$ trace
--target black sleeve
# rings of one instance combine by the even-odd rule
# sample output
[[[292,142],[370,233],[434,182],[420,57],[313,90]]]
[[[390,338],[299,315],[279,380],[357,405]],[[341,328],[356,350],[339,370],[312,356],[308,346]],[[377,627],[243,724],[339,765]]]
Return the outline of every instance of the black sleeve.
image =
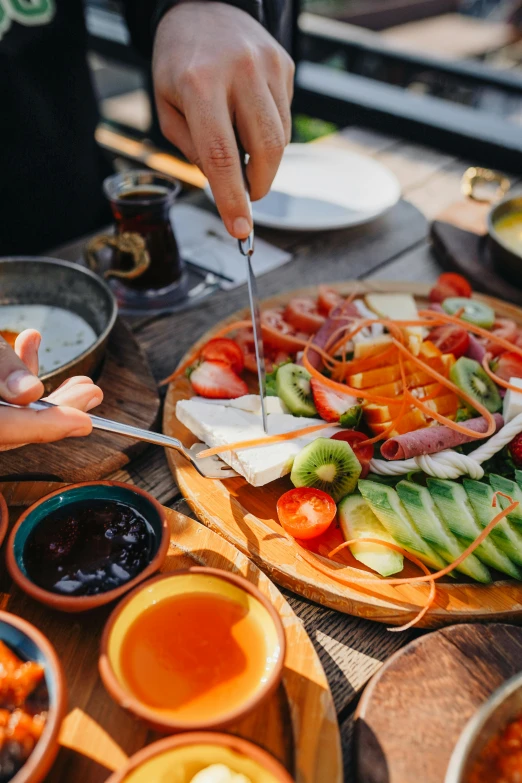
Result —
[[[168,10],[176,5],[178,0],[123,0],[126,19],[134,45],[147,57],[151,55],[154,36],[157,27],[162,17]],[[221,0],[233,6],[244,10],[265,26],[279,40],[285,37],[282,28],[284,19],[288,16],[286,7],[290,4],[291,0]]]

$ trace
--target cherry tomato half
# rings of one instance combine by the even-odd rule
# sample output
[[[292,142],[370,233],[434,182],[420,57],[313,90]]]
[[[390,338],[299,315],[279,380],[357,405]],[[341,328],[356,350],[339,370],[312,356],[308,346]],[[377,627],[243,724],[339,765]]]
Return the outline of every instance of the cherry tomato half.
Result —
[[[472,288],[468,281],[461,275],[452,272],[440,274],[436,284],[430,293],[429,297],[431,302],[436,302],[440,303],[449,297],[471,297],[472,293]]]
[[[235,340],[243,353],[245,369],[257,375],[257,366],[254,341],[252,329],[247,328],[243,328],[236,333]],[[271,348],[264,340],[265,367],[266,373],[271,373],[275,365],[283,364],[291,358],[287,352]]]
[[[519,330],[516,323],[512,320],[507,318],[497,318],[491,330],[492,335],[502,338],[510,342],[515,343],[519,334]],[[484,346],[487,352],[493,357],[497,356],[503,353],[506,349],[493,340],[486,340]]]
[[[456,359],[464,355],[468,349],[470,340],[469,335],[465,329],[456,325],[448,324],[434,328],[429,335],[429,340],[444,354],[453,354]]]
[[[242,349],[235,341],[229,338],[217,338],[209,341],[202,349],[201,354],[202,358],[207,361],[220,361],[228,364],[238,375],[244,369],[244,358]]]
[[[343,303],[344,299],[339,293],[323,285],[319,285],[319,289],[317,305],[320,312],[325,315],[328,316],[334,308]]]
[[[291,299],[286,308],[284,314],[286,321],[292,325],[296,330],[304,332],[308,334],[315,334],[325,321],[325,316],[320,313],[315,300],[310,297],[296,297]]]
[[[369,436],[362,432],[354,430],[340,430],[331,437],[331,439],[338,440],[342,440],[348,443],[351,447],[355,455],[361,464],[362,469],[361,478],[365,478],[369,471],[369,464],[374,454],[374,445],[369,443],[359,448],[358,444],[368,440]]]
[[[493,371],[502,379],[509,382],[511,378],[522,378],[522,357],[513,352],[505,352],[499,356],[497,360],[493,365]]]
[[[291,490],[283,494],[277,502],[277,510],[279,521],[286,532],[294,538],[305,540],[317,537],[326,531],[335,517],[337,509],[334,500],[324,491],[309,487],[299,487]]]
[[[261,312],[261,318],[264,344],[272,348],[290,353],[295,353],[303,348],[303,341],[308,340],[308,335],[303,333],[299,333],[293,326],[286,321],[281,310],[274,309]]]

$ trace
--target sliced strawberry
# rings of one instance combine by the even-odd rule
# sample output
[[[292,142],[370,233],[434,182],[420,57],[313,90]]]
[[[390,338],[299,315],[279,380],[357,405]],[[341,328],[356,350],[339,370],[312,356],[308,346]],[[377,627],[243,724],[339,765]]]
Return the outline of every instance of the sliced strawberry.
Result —
[[[517,467],[522,467],[522,433],[518,433],[515,437],[511,442],[509,446],[509,451]]]
[[[351,396],[338,393],[315,379],[313,377],[310,382],[315,405],[318,413],[321,418],[328,422],[335,422],[339,421],[341,416],[350,408],[358,404],[357,398]]]
[[[248,389],[247,384],[234,372],[230,366],[224,362],[204,361],[190,374],[190,380],[194,391],[199,395],[203,397],[218,399],[230,399],[239,397],[248,394]]]

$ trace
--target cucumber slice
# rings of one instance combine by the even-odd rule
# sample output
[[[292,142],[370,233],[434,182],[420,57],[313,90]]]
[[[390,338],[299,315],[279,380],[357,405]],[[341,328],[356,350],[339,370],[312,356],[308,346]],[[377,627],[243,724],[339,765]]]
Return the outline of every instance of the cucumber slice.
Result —
[[[392,543],[397,543],[389,534],[361,495],[357,494],[345,497],[338,506],[339,521],[345,540],[368,537],[375,538]],[[349,547],[354,558],[384,577],[400,572],[403,568],[403,557],[400,553],[376,544],[363,542]]]
[[[441,515],[445,520],[450,530],[459,538],[465,541],[468,545],[477,538],[482,530],[475,516],[463,486],[453,481],[429,478],[427,482],[430,493]],[[514,578],[519,579],[522,573],[509,558],[500,551],[492,540],[488,538],[473,553],[485,564]]]
[[[428,489],[424,487],[409,481],[401,481],[395,488],[403,504],[415,523],[423,539],[435,548],[449,564],[454,562],[466,548],[465,544],[454,536],[439,515],[436,507]],[[478,581],[484,583],[491,583],[491,576],[488,570],[475,555],[471,554],[455,569]]]
[[[419,534],[412,520],[402,504],[395,490],[384,484],[366,480],[359,480],[358,484],[361,494],[367,501],[376,516],[396,542],[407,551],[415,555],[429,566],[437,570],[444,568],[446,563],[442,557],[430,547]]]
[[[464,479],[463,485],[476,517],[482,528],[486,527],[498,513],[498,507],[494,509],[492,505],[494,490],[487,484],[476,480]],[[522,532],[511,525],[507,518],[496,525],[489,536],[495,543],[515,564],[522,566]]]
[[[490,474],[489,479],[493,490],[503,492],[511,497],[515,501],[519,501],[520,504],[507,518],[510,522],[518,527],[522,526],[522,490],[519,484],[509,479],[497,474]],[[501,496],[497,496],[502,510],[510,505],[509,501]]]
[[[493,326],[495,319],[495,313],[493,309],[484,303],[469,298],[461,297],[449,297],[442,302],[442,306],[445,312],[451,315],[462,309],[461,319],[475,325],[488,329]]]

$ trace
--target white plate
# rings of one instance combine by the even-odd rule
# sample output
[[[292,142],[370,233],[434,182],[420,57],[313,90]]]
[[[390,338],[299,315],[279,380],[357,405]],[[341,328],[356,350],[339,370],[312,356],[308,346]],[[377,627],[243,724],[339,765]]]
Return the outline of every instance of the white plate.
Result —
[[[288,146],[269,194],[253,204],[254,220],[256,224],[272,228],[303,231],[313,231],[345,228],[366,223],[383,214],[397,203],[401,195],[399,182],[391,172],[373,159],[335,147],[328,147],[315,144],[294,144]],[[208,183],[204,190],[210,199],[214,200]]]

